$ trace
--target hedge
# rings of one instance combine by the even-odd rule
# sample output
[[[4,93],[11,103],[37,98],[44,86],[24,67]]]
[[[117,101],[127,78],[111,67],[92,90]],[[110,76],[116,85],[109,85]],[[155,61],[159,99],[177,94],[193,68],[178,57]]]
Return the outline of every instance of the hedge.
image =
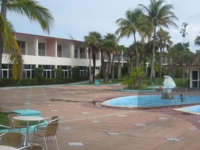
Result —
[[[25,78],[21,80],[19,81],[21,82],[17,82],[15,81],[11,78],[2,78],[0,81],[0,87],[4,87],[19,86],[28,86],[45,85],[62,84],[72,83],[77,81],[82,81],[88,80],[88,76],[81,76],[76,80],[74,81],[72,77],[62,78],[59,80],[59,83],[56,82],[56,78],[41,78],[39,83],[37,78]]]

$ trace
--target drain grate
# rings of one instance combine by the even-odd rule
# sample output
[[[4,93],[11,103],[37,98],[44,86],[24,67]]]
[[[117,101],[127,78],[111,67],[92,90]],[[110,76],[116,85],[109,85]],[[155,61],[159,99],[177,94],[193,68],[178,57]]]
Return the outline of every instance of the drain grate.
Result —
[[[70,130],[72,128],[70,127],[60,127],[60,130]]]
[[[91,122],[96,123],[103,122],[100,120],[94,120]]]
[[[166,120],[168,118],[163,117],[161,117],[157,119],[161,120]]]
[[[68,145],[71,146],[84,146],[82,142],[68,142]]]
[[[136,124],[136,126],[140,126],[141,127],[146,126],[146,124]]]
[[[118,132],[107,132],[107,134],[112,135],[120,135],[120,133]]]
[[[177,138],[166,138],[167,141],[172,142],[177,142],[182,140],[178,138]]]
[[[119,117],[126,117],[126,115],[116,115]]]

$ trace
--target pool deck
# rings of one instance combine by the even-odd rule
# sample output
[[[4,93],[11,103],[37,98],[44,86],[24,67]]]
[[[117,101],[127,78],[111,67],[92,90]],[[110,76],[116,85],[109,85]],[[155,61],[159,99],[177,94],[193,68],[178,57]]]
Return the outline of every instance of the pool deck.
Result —
[[[101,107],[97,102],[95,106],[92,102],[93,100],[100,101],[110,98],[121,96],[133,95],[138,93],[126,93],[121,91],[122,85],[118,86],[73,86],[67,85],[65,86],[54,86],[35,88],[19,88],[11,89],[0,88],[0,111],[7,111],[15,109],[33,109],[41,111],[43,117],[54,115],[60,116],[58,132],[57,133],[60,150],[139,150],[199,150],[200,146],[200,116],[198,115],[190,114],[172,110],[184,106],[180,106],[163,108],[139,109],[118,109]],[[49,150],[56,150],[55,142],[53,140],[47,142]],[[43,145],[44,143],[42,138],[35,141]],[[69,146],[69,142],[75,142],[75,146]],[[78,146],[80,142],[84,145],[82,146]],[[174,141],[176,137],[179,141]],[[165,139],[170,139],[173,141],[168,141]]]

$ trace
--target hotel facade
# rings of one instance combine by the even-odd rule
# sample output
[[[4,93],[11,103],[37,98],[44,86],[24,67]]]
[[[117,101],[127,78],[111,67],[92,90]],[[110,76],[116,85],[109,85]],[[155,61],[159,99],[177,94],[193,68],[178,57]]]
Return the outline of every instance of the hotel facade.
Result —
[[[16,36],[17,41],[22,53],[24,62],[23,70],[24,74],[24,78],[34,78],[34,72],[35,68],[43,68],[43,76],[46,78],[55,78],[55,68],[61,68],[63,77],[71,77],[71,69],[74,67],[80,67],[80,75],[83,76],[88,74],[89,58],[89,52],[85,49],[83,41],[72,40],[68,39],[52,37],[14,32],[15,38]],[[198,64],[190,65],[186,67],[189,68],[190,82],[190,87],[200,87],[200,67],[199,63],[200,57],[198,57]],[[9,58],[4,49],[2,64],[2,78],[12,78],[12,66],[8,58]],[[96,73],[100,73],[99,72],[101,65],[101,55],[99,51],[96,54]],[[125,63],[127,63],[128,58],[123,56],[123,52],[120,59],[121,67]],[[167,58],[164,54],[162,64],[167,66]],[[119,62],[118,61],[118,57],[114,56],[115,63]],[[108,56],[104,55],[105,62],[107,62],[107,57]]]
[[[77,66],[80,68],[80,75],[85,75],[88,73],[87,68],[89,64],[89,54],[87,50],[83,47],[83,41],[72,40],[52,37],[36,35],[21,33],[13,32],[16,38],[22,54],[23,55],[24,65],[23,69],[24,73],[24,78],[34,78],[34,68],[43,68],[43,76],[46,78],[53,78],[55,75],[54,71],[57,67],[62,69],[63,77],[71,77],[71,68]],[[2,78],[8,78],[12,77],[11,71],[12,69],[10,62],[8,58],[8,54],[4,51],[3,55],[2,64]],[[100,52],[96,52],[96,68],[97,74],[101,65],[100,58]]]

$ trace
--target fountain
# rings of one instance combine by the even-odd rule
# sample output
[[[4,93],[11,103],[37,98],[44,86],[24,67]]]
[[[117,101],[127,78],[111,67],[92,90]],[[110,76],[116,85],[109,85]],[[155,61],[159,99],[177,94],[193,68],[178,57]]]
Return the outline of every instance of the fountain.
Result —
[[[165,75],[164,78],[165,78],[163,84],[165,85],[161,88],[163,89],[162,92],[162,99],[174,99],[172,91],[172,89],[176,87],[176,85],[173,79],[169,76]]]

